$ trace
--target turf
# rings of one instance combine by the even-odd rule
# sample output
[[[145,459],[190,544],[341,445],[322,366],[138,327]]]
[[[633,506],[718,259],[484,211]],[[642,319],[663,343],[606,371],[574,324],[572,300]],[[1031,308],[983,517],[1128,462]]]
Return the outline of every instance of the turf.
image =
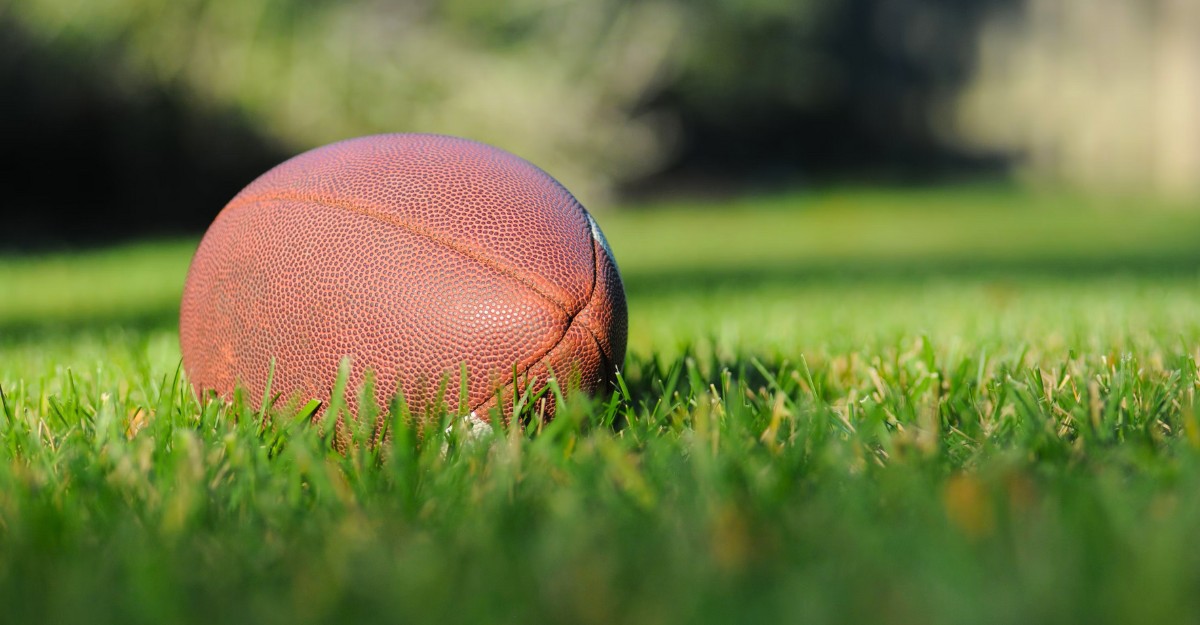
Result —
[[[1127,200],[1103,202],[1001,189],[842,191],[636,208],[599,216],[622,266],[630,297],[631,352],[618,393],[592,400],[569,394],[557,421],[470,437],[447,416],[417,426],[397,409],[389,445],[371,448],[360,430],[347,453],[331,452],[329,434],[309,425],[303,408],[281,406],[264,416],[241,404],[199,403],[180,376],[174,311],[194,241],[149,243],[81,253],[0,259],[0,605],[11,622],[565,622],[1151,622],[1200,620],[1200,552],[1193,548],[1200,517],[1200,421],[1194,396],[1200,383],[1200,212]]]

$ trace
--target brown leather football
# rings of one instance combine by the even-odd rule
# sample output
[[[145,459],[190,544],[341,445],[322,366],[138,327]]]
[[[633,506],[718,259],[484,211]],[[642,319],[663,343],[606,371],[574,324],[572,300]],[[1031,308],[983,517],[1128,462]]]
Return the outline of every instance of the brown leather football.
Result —
[[[374,374],[377,404],[384,408],[399,389],[415,414],[441,398],[455,415],[471,412],[485,420],[493,407],[510,416],[515,382],[518,395],[544,387],[552,372],[564,388],[571,379],[585,392],[596,392],[610,383],[626,352],[627,314],[621,279],[606,240],[592,217],[562,185],[537,167],[505,151],[468,140],[434,135],[392,134],[353,139],[318,148],[288,160],[251,183],[224,208],[201,241],[188,273],[181,306],[180,335],[184,367],[197,391],[229,396],[240,385],[255,402],[264,394],[272,358],[276,360],[270,394],[290,400],[328,399],[344,356],[352,366],[346,398],[353,414],[357,392],[369,370]],[[467,370],[467,406],[459,406],[461,370]],[[552,399],[539,406],[544,415],[553,415]]]

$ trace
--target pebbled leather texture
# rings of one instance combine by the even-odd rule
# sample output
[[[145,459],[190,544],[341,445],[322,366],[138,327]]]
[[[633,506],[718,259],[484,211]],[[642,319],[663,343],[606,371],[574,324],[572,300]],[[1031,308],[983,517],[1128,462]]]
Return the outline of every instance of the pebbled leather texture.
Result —
[[[321,147],[284,162],[249,185],[224,208],[203,238],[190,267],[181,304],[180,336],[184,367],[198,392],[213,391],[227,398],[239,384],[255,402],[264,394],[271,358],[277,362],[271,392],[287,400],[328,399],[343,356],[351,360],[350,390],[360,388],[368,371],[374,374],[377,404],[384,407],[398,389],[415,413],[427,408],[444,385],[444,400],[452,412],[486,414],[498,404],[506,419],[511,413],[514,371],[520,388],[544,386],[551,371],[590,393],[608,385],[625,355],[627,311],[619,273],[603,238],[585,209],[551,176],[518,157],[484,144],[445,136],[396,134],[363,137]],[[459,406],[461,367],[467,368],[467,406]],[[356,411],[356,391],[346,392],[352,413]],[[553,404],[545,404],[543,413],[552,417]]]

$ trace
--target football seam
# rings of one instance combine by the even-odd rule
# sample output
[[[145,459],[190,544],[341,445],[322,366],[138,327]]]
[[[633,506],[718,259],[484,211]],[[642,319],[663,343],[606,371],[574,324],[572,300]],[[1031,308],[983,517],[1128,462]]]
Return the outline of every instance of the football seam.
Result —
[[[492,390],[479,402],[469,407],[469,412],[473,413],[489,402],[495,397],[497,392],[512,386],[523,377],[527,375],[531,369],[545,361],[563,342],[575,323],[577,316],[573,316],[567,324],[561,336],[547,349],[539,355],[535,357],[531,363],[515,375],[516,379],[507,381]],[[603,357],[603,351],[590,331],[584,326],[585,330],[596,344]],[[517,392],[514,387],[513,392]]]
[[[599,275],[598,267],[599,261],[596,250],[596,242],[592,236],[589,228],[586,235],[591,241],[593,277],[588,295],[583,304],[576,312],[569,317],[562,333],[547,349],[533,359],[531,363],[513,377],[517,379],[507,381],[493,389],[477,404],[470,406],[469,410],[473,412],[489,402],[494,397],[498,391],[515,384],[518,379],[528,374],[531,369],[541,363],[556,349],[561,345],[579,317],[593,302]],[[597,348],[601,355],[602,359],[608,359],[603,349],[589,327],[585,323],[583,328],[596,344]],[[513,392],[517,392],[514,387]]]
[[[572,312],[564,301],[546,292],[522,271],[508,266],[476,249],[464,245],[451,238],[439,235],[384,213],[376,209],[361,207],[348,202],[340,202],[314,198],[298,194],[274,194],[253,195],[236,199],[224,209],[228,212],[244,205],[263,202],[284,201],[304,202],[335,209],[344,210],[382,222],[426,239],[478,262],[483,265],[522,284],[539,296],[556,307],[571,319],[590,303],[591,293],[580,308]],[[592,243],[593,291],[595,286],[595,247]],[[586,234],[590,242],[590,234]]]
[[[592,328],[589,324],[584,324],[582,327],[596,345],[602,361],[602,370],[610,371],[614,368],[611,355],[606,353],[604,347],[600,342]]]

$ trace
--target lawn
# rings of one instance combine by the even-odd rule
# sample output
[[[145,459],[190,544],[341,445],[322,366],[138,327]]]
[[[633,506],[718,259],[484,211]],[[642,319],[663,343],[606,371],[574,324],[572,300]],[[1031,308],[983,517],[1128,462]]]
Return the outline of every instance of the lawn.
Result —
[[[1132,199],[1093,201],[1068,195],[973,187],[924,190],[831,190],[717,202],[638,206],[599,215],[622,270],[629,295],[631,334],[622,390],[608,398],[567,397],[559,419],[537,428],[500,428],[475,441],[443,422],[416,431],[398,418],[390,445],[336,453],[302,415],[196,402],[179,372],[175,309],[195,240],[139,243],[81,253],[0,258],[0,603],[7,622],[409,622],[466,623],[881,622],[885,623],[1188,622],[1200,621],[1200,422],[1195,395],[1200,382],[1200,211]]]

